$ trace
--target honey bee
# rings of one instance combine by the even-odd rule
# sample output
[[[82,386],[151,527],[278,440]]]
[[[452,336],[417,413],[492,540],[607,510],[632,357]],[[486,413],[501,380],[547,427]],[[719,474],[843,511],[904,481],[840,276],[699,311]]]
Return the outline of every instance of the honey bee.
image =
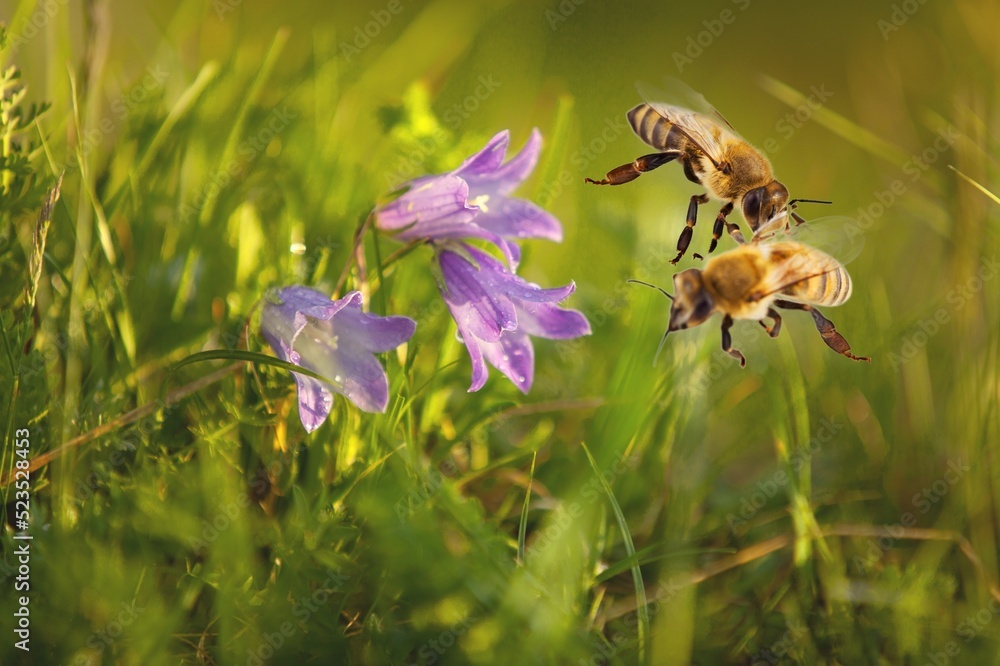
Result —
[[[673,276],[674,296],[654,285],[636,280],[631,280],[659,290],[672,300],[668,327],[661,341],[657,356],[670,332],[699,326],[717,312],[722,314],[722,348],[745,367],[746,361],[742,353],[732,347],[730,329],[736,319],[757,320],[772,338],[778,337],[783,319],[775,308],[809,311],[824,342],[835,351],[853,360],[870,362],[870,358],[854,355],[847,340],[815,306],[838,306],[847,301],[852,292],[851,278],[842,264],[831,256],[802,242],[783,239],[780,233],[757,234],[748,244],[736,224],[727,222],[727,229],[740,246],[708,260],[704,269],[690,268]],[[770,326],[765,321],[768,317],[774,322]]]
[[[660,152],[642,156],[610,171],[600,180],[586,178],[585,182],[600,185],[620,185],[636,179],[642,174],[679,159],[688,180],[705,187],[708,193],[691,196],[685,224],[677,243],[678,255],[670,262],[675,265],[686,252],[692,237],[699,205],[707,203],[710,197],[725,202],[715,220],[709,253],[713,252],[734,207],[739,207],[752,232],[772,230],[788,224],[788,212],[799,223],[805,221],[792,211],[798,202],[831,203],[809,199],[789,200],[789,192],[783,184],[775,179],[769,160],[737,133],[730,123],[701,96],[676,79],[666,79],[668,92],[660,92],[643,82],[636,85],[645,102],[628,111],[627,117],[636,136]],[[664,99],[672,99],[688,106],[665,103]]]

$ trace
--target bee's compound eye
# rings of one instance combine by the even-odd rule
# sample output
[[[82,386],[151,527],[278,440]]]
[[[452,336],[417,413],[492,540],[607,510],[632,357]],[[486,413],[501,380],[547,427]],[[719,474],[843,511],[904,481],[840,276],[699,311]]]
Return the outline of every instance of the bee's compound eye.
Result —
[[[757,188],[748,192],[744,197],[742,204],[742,208],[744,216],[753,229],[756,230],[759,225],[759,221],[761,205],[764,193],[763,188]]]

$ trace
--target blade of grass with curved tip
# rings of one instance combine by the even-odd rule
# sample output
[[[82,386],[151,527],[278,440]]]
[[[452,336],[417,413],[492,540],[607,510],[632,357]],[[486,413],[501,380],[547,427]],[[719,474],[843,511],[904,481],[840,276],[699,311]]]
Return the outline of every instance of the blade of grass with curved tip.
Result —
[[[820,106],[816,108],[811,106],[816,122],[855,145],[893,165],[901,165],[910,159],[909,155],[893,144],[867,129],[862,127],[850,119],[825,106]],[[762,88],[780,101],[793,108],[808,104],[809,97],[781,81],[766,75],[761,75],[760,82]]]
[[[529,476],[520,518],[518,536],[518,551],[517,560],[519,564],[523,566],[525,559],[526,526],[530,503],[531,491],[533,484],[533,478],[537,456],[537,450],[532,455],[532,459],[529,472]]]
[[[595,578],[595,583],[604,583],[634,566],[655,562],[677,557],[690,557],[710,554],[731,555],[737,551],[733,548],[683,549],[667,553],[655,554],[661,546],[655,544],[636,552],[636,557],[628,557],[610,566]]]
[[[241,350],[213,350],[193,354],[172,365],[168,373],[172,373],[184,366],[195,363],[214,360],[228,360],[245,361],[260,364],[269,365],[307,376],[334,385],[338,383],[301,366],[277,358],[266,354]]]
[[[644,663],[644,659],[646,643],[649,633],[649,617],[645,590],[640,567],[637,563],[635,549],[625,517],[609,483],[601,473],[589,449],[585,443],[580,443],[587,457],[589,463],[607,496],[621,533],[627,557],[634,562],[630,567],[632,574],[635,591],[638,624],[637,628],[638,638],[638,663]]]
[[[997,204],[1000,204],[1000,198],[995,194],[985,187],[956,168],[952,165],[947,165],[949,169],[950,169],[971,185],[988,197]]]

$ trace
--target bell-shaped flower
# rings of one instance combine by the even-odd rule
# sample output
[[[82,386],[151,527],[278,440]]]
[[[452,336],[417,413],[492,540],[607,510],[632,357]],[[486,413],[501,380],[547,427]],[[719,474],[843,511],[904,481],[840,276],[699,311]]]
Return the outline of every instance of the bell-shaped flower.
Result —
[[[484,148],[467,159],[455,170],[444,174],[422,177],[409,182],[407,191],[395,200],[375,210],[375,226],[402,241],[425,239],[434,242],[457,239],[478,238],[494,243],[502,252],[513,270],[520,260],[520,250],[514,239],[543,238],[559,242],[562,238],[562,226],[556,218],[533,203],[510,195],[532,172],[537,162],[541,146],[541,135],[536,128],[523,149],[507,162],[503,162],[509,143],[509,132],[505,130],[494,136]]]
[[[290,286],[276,291],[265,298],[261,318],[262,334],[279,357],[324,377],[327,382],[293,372],[297,384],[300,419],[307,432],[311,432],[324,422],[331,411],[334,392],[343,395],[366,412],[384,412],[388,402],[388,382],[385,370],[374,354],[394,349],[413,335],[416,323],[408,317],[398,316],[383,317],[362,312],[362,294],[354,290],[335,302],[319,291],[303,286]]]
[[[531,336],[559,339],[573,338],[590,334],[590,326],[584,315],[578,311],[559,307],[555,304],[567,298],[576,288],[573,283],[560,288],[544,289],[513,274],[504,264],[485,252],[464,244],[453,243],[439,248],[436,256],[440,276],[439,289],[458,327],[458,332],[468,351],[472,362],[472,382],[469,391],[477,391],[484,385],[488,374],[486,361],[505,375],[525,394],[530,390],[534,375],[534,352]]]

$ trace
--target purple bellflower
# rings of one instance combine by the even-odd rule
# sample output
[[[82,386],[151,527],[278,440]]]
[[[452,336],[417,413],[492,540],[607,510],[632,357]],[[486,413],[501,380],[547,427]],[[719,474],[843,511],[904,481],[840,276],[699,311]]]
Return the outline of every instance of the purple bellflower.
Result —
[[[472,383],[468,391],[477,391],[484,385],[488,374],[486,361],[505,375],[525,394],[530,390],[534,375],[534,352],[530,335],[560,340],[591,334],[590,325],[583,314],[575,310],[561,308],[555,305],[569,296],[576,289],[573,283],[560,288],[544,289],[513,274],[504,264],[485,252],[464,244],[453,243],[439,248],[437,259],[440,270],[439,289],[458,327],[458,332],[468,351],[472,362]]]
[[[456,169],[448,173],[422,177],[409,182],[409,189],[398,198],[375,211],[376,227],[402,241],[425,239],[432,242],[470,238],[483,239],[496,245],[504,255],[511,268],[515,270],[520,258],[520,249],[513,239],[544,238],[558,242],[562,241],[562,227],[556,218],[531,202],[509,196],[532,172],[537,162],[541,146],[541,135],[536,128],[523,149],[507,162],[503,162],[509,143],[509,132],[505,130],[495,135],[484,148],[467,159]]]
[[[303,286],[289,286],[266,297],[261,316],[261,331],[280,359],[303,367],[325,377],[330,383],[293,372],[297,384],[300,419],[307,432],[312,432],[324,422],[331,411],[334,393],[340,393],[366,412],[384,412],[388,402],[388,382],[385,370],[374,354],[394,349],[413,335],[416,324],[412,319],[401,316],[382,317],[363,312],[361,293],[354,290],[335,302],[319,291]]]

